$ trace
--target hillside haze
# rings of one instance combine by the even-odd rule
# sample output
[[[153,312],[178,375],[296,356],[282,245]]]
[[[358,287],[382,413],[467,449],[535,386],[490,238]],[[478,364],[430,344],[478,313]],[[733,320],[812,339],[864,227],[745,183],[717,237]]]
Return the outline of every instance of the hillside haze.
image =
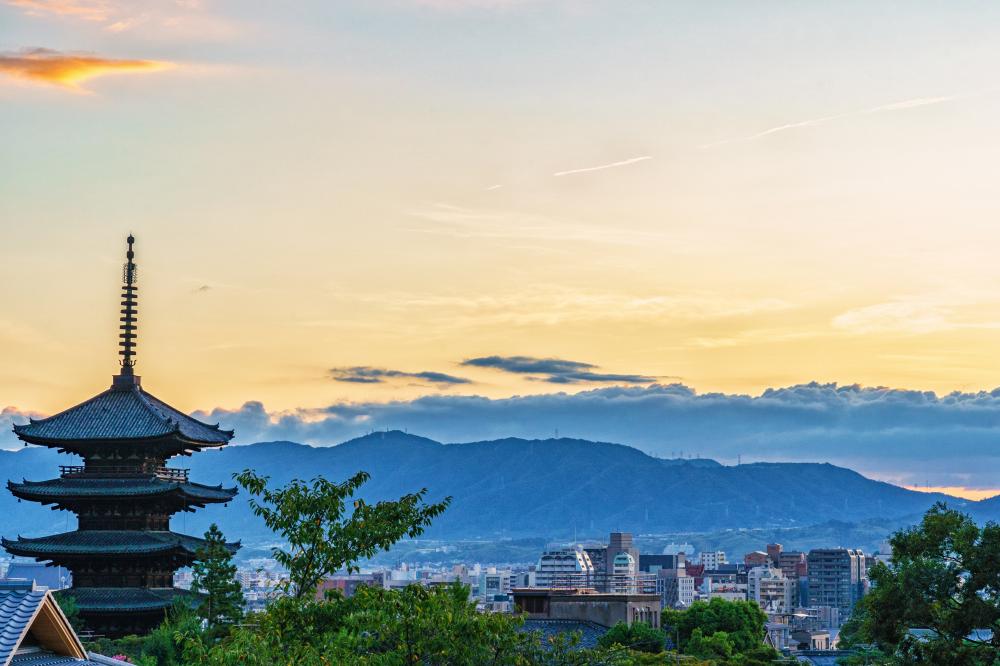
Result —
[[[190,465],[194,481],[234,485],[231,474],[249,467],[279,483],[322,475],[336,481],[363,469],[373,476],[362,492],[368,500],[387,499],[427,487],[430,501],[451,495],[454,503],[435,523],[426,536],[441,539],[536,537],[555,539],[601,535],[616,529],[640,534],[702,532],[730,529],[803,527],[831,520],[850,522],[916,517],[937,500],[970,510],[977,504],[943,495],[920,493],[866,478],[853,471],[823,463],[756,463],[729,467],[710,460],[662,460],[623,445],[572,439],[525,440],[515,438],[448,445],[398,431],[373,433],[332,447],[313,447],[290,442],[267,442],[208,451],[172,461],[174,466]],[[201,533],[214,521],[230,536],[254,547],[272,543],[273,537],[250,512],[245,492],[227,507],[211,506],[195,514],[178,514],[171,523],[174,530]],[[35,536],[76,528],[72,515],[17,500],[4,490],[0,495],[0,532],[6,536]],[[0,474],[6,479],[40,480],[56,476],[58,466],[74,460],[46,449],[29,447],[16,451],[0,451]]]

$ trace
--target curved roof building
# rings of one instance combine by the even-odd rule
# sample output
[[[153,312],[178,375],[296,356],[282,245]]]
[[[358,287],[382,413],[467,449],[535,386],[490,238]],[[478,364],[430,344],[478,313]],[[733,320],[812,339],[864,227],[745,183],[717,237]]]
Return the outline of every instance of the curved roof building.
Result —
[[[13,426],[16,434],[22,441],[80,455],[84,465],[61,466],[59,478],[41,481],[8,481],[7,488],[18,498],[73,512],[78,516],[78,530],[39,538],[2,539],[1,543],[10,554],[31,557],[70,569],[73,575],[73,594],[88,629],[109,636],[146,632],[160,622],[176,597],[187,593],[173,588],[173,573],[180,567],[191,565],[203,540],[170,531],[170,517],[181,511],[193,511],[210,503],[228,503],[238,490],[190,482],[187,469],[166,467],[170,458],[228,444],[234,433],[196,420],[146,392],[134,371],[137,322],[137,287],[132,235],[129,239],[123,274],[120,345],[121,367],[108,390],[51,417]],[[229,545],[234,552],[239,544]]]

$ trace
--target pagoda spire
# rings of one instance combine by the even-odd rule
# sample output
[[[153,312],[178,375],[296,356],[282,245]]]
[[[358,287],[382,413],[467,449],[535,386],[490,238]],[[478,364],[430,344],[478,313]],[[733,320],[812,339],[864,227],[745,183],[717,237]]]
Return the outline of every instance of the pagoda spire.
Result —
[[[138,377],[134,376],[135,356],[135,345],[137,326],[138,289],[137,282],[137,269],[134,259],[134,237],[131,233],[127,239],[126,262],[123,267],[123,277],[120,326],[119,340],[121,372],[115,379],[114,386],[126,387],[138,384]]]

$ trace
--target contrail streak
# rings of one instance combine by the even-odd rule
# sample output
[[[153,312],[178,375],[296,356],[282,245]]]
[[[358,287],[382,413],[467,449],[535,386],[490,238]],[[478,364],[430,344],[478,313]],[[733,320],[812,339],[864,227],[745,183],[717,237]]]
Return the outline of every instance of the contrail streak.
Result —
[[[574,174],[590,172],[630,165],[639,162],[651,159],[653,157],[648,155],[631,158],[624,160],[596,166],[556,172],[552,175],[555,177],[559,177]]]
[[[815,126],[846,118],[891,111],[903,110],[949,102],[968,96],[955,96],[947,96],[916,98],[836,115],[827,116],[776,126],[747,136],[713,142],[699,146],[704,149],[731,143],[752,141],[772,134],[792,129]]]

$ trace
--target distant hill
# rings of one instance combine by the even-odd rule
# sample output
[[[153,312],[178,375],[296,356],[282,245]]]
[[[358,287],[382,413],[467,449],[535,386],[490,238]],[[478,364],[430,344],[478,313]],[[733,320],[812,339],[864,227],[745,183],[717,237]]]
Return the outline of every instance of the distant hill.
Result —
[[[727,467],[710,460],[662,460],[623,445],[571,439],[526,440],[513,439],[445,445],[425,438],[394,431],[375,433],[331,447],[312,447],[290,442],[269,442],[229,447],[171,461],[174,467],[191,466],[193,481],[233,485],[232,473],[250,467],[280,483],[320,475],[339,480],[361,469],[373,475],[363,492],[368,499],[391,498],[426,487],[432,500],[453,495],[453,504],[426,535],[436,539],[490,539],[516,537],[555,539],[603,535],[618,529],[640,534],[700,532],[747,528],[768,529],[803,527],[829,521],[856,522],[916,517],[939,499],[967,509],[976,504],[943,495],[920,493],[866,478],[856,472],[828,464],[796,463],[758,463]],[[243,493],[227,508],[211,506],[194,514],[178,515],[172,523],[175,530],[199,533],[216,521],[228,536],[254,548],[272,542],[272,536],[250,512]],[[72,517],[27,502],[19,504],[5,489],[0,491],[0,534],[35,536],[74,528]],[[55,476],[58,465],[73,460],[45,449],[29,447],[15,451],[0,451],[0,478],[39,480]]]

